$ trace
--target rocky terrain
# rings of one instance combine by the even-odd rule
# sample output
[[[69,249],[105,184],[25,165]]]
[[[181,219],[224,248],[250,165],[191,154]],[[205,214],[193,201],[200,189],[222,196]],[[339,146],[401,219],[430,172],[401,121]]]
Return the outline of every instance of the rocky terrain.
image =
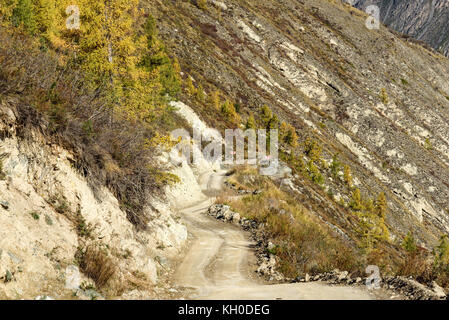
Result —
[[[449,55],[449,27],[447,22],[449,21],[449,3],[445,0],[408,0],[400,1],[378,0],[355,0],[351,2],[356,7],[363,10],[369,5],[377,5],[380,9],[380,20],[389,27],[397,31],[422,41],[428,44],[446,55]]]
[[[271,281],[282,283],[288,282],[293,283],[305,283],[318,281],[333,285],[361,286],[365,286],[367,282],[367,277],[361,277],[357,275],[351,274],[347,271],[341,271],[337,269],[325,273],[312,275],[307,274],[293,279],[284,278],[277,270],[278,264],[276,256],[270,253],[274,249],[275,245],[266,238],[263,227],[258,222],[239,217],[240,214],[231,210],[229,206],[220,204],[216,204],[208,207],[207,214],[219,220],[240,226],[242,229],[251,233],[253,241],[257,244],[257,253],[258,265],[257,272],[271,282]],[[396,276],[390,276],[380,280],[378,290],[382,288],[384,290],[377,293],[377,298],[386,299],[434,300],[445,300],[447,297],[445,290],[434,281],[428,286],[422,284],[411,278]]]
[[[59,52],[70,49],[55,46],[48,55],[50,64],[39,69],[37,59],[13,64],[20,37],[0,54],[0,226],[0,299],[103,299],[194,298],[229,299],[236,290],[241,298],[281,298],[368,299],[374,297],[361,286],[366,275],[360,273],[372,259],[391,273],[397,260],[408,261],[405,250],[432,253],[441,236],[449,233],[449,60],[441,53],[448,53],[446,1],[396,2],[379,1],[387,25],[436,47],[434,51],[383,26],[378,31],[365,28],[366,13],[341,0],[240,0],[180,1],[140,0],[139,9],[155,19],[144,24],[150,53],[131,69],[129,80],[137,74],[149,76],[146,86],[135,85],[140,94],[121,96],[129,102],[147,95],[146,89],[162,87],[170,76],[183,78],[175,99],[168,92],[157,96],[164,109],[146,110],[148,100],[139,100],[129,114],[103,108],[117,100],[100,86],[88,94],[76,90],[84,78],[77,73],[71,78],[64,78],[62,62],[70,59]],[[230,176],[242,169],[201,160],[193,165],[186,158],[178,165],[169,164],[165,136],[167,128],[199,129],[206,137],[216,136],[227,128],[247,128],[253,115],[260,126],[264,125],[263,105],[267,105],[280,121],[292,125],[294,140],[290,147],[281,146],[281,170],[271,177],[252,176],[239,185],[223,181],[223,171]],[[435,282],[420,283],[408,277],[386,274],[383,298],[406,297],[412,299],[444,299],[445,291]],[[229,197],[264,202],[277,231],[267,236],[267,221],[260,223],[225,204]],[[361,203],[373,212],[377,194],[386,195],[386,209],[372,229],[385,231],[385,237],[364,247],[362,241],[367,236],[365,211],[353,208]],[[309,261],[285,266],[286,271],[299,276],[288,278],[278,270],[281,254],[272,249],[286,244],[299,247],[292,253],[300,260],[302,252],[311,252]],[[163,65],[158,82],[139,68],[149,56],[152,64],[170,60],[169,55],[176,63]],[[326,262],[328,251],[356,271],[337,270],[328,263],[325,273],[316,256]],[[303,242],[293,243],[287,235],[277,243],[284,230],[294,230]],[[418,242],[404,246],[406,235],[412,235]],[[132,52],[146,52],[144,40]],[[313,245],[333,245],[323,253]],[[47,49],[41,43],[37,49],[43,57]],[[358,0],[353,4],[362,9],[366,2]],[[26,56],[28,48],[24,45],[18,53]],[[143,119],[126,117],[141,112]],[[157,166],[143,161],[156,158]],[[141,36],[141,28],[131,34]],[[1,38],[13,39],[5,32]]]
[[[342,160],[353,167],[356,187],[369,194],[386,192],[390,211],[387,217],[392,239],[399,238],[410,230],[426,245],[430,245],[443,233],[448,233],[449,130],[448,125],[449,87],[447,79],[449,61],[443,56],[429,51],[417,44],[406,42],[383,26],[380,30],[369,30],[364,26],[367,15],[339,1],[294,1],[285,0],[276,2],[228,1],[209,1],[206,9],[201,9],[189,2],[168,3],[154,0],[152,13],[157,17],[161,35],[179,59],[183,71],[191,76],[197,85],[216,87],[230,96],[240,105],[240,113],[255,112],[265,103],[274,109],[281,119],[288,119],[296,128],[301,140],[310,135],[323,144],[326,161],[330,161],[333,154],[339,153]],[[333,203],[328,201],[326,196],[313,190],[300,178],[292,182],[302,195],[301,200],[318,215],[344,229],[348,222]],[[347,197],[333,180],[327,178],[325,190],[333,193],[337,199]],[[207,110],[191,105],[207,123],[214,123]]]
[[[240,218],[239,214],[232,211],[227,206],[219,205],[210,205],[212,199],[203,196],[199,202],[193,205],[187,205],[181,209],[182,220],[188,227],[191,237],[190,242],[185,254],[174,275],[174,282],[183,296],[192,299],[247,300],[295,300],[318,300],[322,299],[339,300],[351,300],[384,298],[389,298],[384,291],[368,291],[365,287],[329,286],[324,283],[286,283],[285,279],[275,270],[276,264],[276,258],[273,254],[268,258],[261,252],[265,250],[259,245],[260,239],[256,234],[258,228],[254,222],[244,218]],[[204,191],[219,191],[222,187],[222,182],[225,178],[225,172],[209,172],[202,186]],[[259,248],[256,261],[252,247],[255,242]],[[248,234],[243,232],[239,227],[253,233],[252,239],[248,239]],[[225,224],[214,219],[216,219],[232,223]],[[258,275],[265,276],[267,281],[262,280]]]
[[[188,237],[186,227],[174,221],[176,214],[164,199],[149,199],[146,210],[152,218],[148,226],[148,232],[137,232],[126,216],[115,197],[104,186],[94,191],[86,180],[73,166],[74,158],[72,153],[59,146],[48,141],[41,131],[28,128],[25,140],[19,133],[21,129],[21,115],[15,107],[16,101],[9,101],[0,105],[0,117],[2,176],[0,180],[0,236],[0,299],[33,299],[37,297],[49,297],[56,299],[116,297],[153,297],[157,294],[151,289],[164,275],[169,260],[178,255]],[[79,250],[88,247],[93,248],[93,259],[104,259],[103,263],[111,268],[110,285],[105,294],[100,295],[95,282],[106,270],[83,270],[83,257],[78,254]],[[105,256],[98,252],[107,252]]]

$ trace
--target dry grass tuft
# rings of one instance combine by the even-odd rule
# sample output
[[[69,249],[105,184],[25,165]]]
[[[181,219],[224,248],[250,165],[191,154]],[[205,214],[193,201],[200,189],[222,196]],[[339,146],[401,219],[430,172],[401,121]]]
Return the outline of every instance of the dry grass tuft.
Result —
[[[115,273],[117,268],[113,260],[102,249],[95,245],[90,245],[83,249],[79,250],[78,255],[78,259],[80,268],[82,272],[93,280],[98,288],[101,288],[105,286]]]

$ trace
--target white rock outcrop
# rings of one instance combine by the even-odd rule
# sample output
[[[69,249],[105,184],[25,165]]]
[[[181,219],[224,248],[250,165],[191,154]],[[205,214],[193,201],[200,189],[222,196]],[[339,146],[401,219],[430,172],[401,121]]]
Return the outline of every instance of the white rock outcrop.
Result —
[[[154,284],[158,281],[158,267],[157,258],[162,257],[170,259],[178,255],[187,237],[187,229],[174,220],[174,212],[170,206],[159,199],[148,199],[147,215],[151,218],[146,231],[137,231],[121,209],[118,201],[108,189],[99,186],[99,192],[94,192],[84,177],[73,168],[74,155],[57,145],[51,144],[37,131],[32,133],[32,138],[22,139],[15,135],[16,119],[13,106],[1,105],[0,110],[0,130],[7,133],[0,141],[0,152],[4,177],[0,182],[0,255],[0,298],[30,299],[40,295],[48,295],[56,299],[71,296],[73,290],[77,290],[83,281],[90,281],[83,275],[78,276],[78,268],[74,266],[76,250],[86,241],[102,244],[107,247],[108,254],[118,266],[115,276],[119,282],[126,282],[127,277],[134,272],[143,273],[148,281]],[[62,199],[69,212],[79,212],[87,225],[92,227],[92,239],[86,240],[80,238],[76,231],[77,226],[63,214],[58,212],[51,199]]]

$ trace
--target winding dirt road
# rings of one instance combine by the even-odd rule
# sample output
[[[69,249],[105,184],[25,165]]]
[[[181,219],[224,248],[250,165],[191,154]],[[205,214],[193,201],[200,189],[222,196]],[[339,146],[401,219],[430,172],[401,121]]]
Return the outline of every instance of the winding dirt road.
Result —
[[[190,289],[190,299],[247,300],[293,299],[304,300],[311,299],[350,300],[371,299],[376,298],[373,294],[363,288],[332,286],[320,283],[308,283],[280,284],[272,285],[264,283],[259,279],[253,277],[256,266],[254,253],[252,249],[253,243],[248,239],[248,235],[236,226],[218,221],[204,214],[207,209],[214,201],[213,195],[220,193],[224,175],[214,173],[200,177],[200,181],[204,194],[197,204],[184,208],[180,210],[182,218],[188,229],[191,242],[189,249],[176,271],[174,281],[176,285]]]

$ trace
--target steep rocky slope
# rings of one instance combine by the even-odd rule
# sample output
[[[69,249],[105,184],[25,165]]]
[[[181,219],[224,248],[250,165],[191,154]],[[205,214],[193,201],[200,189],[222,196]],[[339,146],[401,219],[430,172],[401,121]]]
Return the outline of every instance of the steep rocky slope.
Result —
[[[187,229],[176,221],[176,213],[172,211],[166,199],[148,199],[145,211],[151,217],[146,231],[137,232],[118,201],[106,187],[100,185],[95,191],[85,178],[74,167],[74,154],[49,140],[43,133],[46,128],[23,127],[23,115],[17,109],[17,101],[9,100],[0,105],[0,155],[2,171],[0,182],[0,278],[0,299],[30,299],[47,296],[57,299],[115,297],[141,298],[156,297],[163,293],[152,291],[154,285],[163,279],[171,260],[178,255],[187,237]],[[108,280],[108,285],[103,289],[104,281]],[[110,275],[104,280],[104,274]]]
[[[380,18],[383,23],[395,30],[427,43],[444,54],[449,55],[449,26],[447,22],[449,21],[449,2],[445,0],[405,0],[401,1],[379,0],[356,0],[352,2],[354,6],[360,9],[364,9],[369,5],[377,5],[380,9]]]
[[[0,105],[0,213],[0,299],[139,299],[174,298],[180,294],[173,286],[172,275],[174,268],[185,251],[188,231],[184,223],[180,221],[178,209],[209,199],[203,193],[204,175],[221,169],[218,163],[209,163],[204,159],[195,165],[189,165],[186,160],[176,168],[167,163],[168,154],[161,152],[157,161],[167,164],[169,170],[179,178],[178,184],[164,187],[164,193],[148,197],[143,209],[149,219],[144,229],[138,229],[128,220],[126,212],[117,199],[105,185],[98,184],[94,187],[75,166],[77,155],[48,136],[48,123],[30,108],[22,105],[17,99],[7,98]],[[177,111],[188,125],[209,129],[187,105],[177,102]],[[25,119],[30,111],[39,125],[29,125]]]
[[[389,208],[387,220],[392,240],[399,240],[410,230],[426,245],[432,245],[441,234],[449,231],[448,199],[449,189],[449,86],[448,81],[449,61],[444,56],[432,53],[418,45],[404,41],[382,26],[380,30],[368,30],[365,26],[366,14],[338,1],[311,0],[307,1],[241,1],[210,1],[203,10],[191,2],[148,1],[148,9],[158,20],[161,35],[171,50],[178,56],[184,73],[192,76],[196,85],[202,84],[207,90],[220,89],[240,105],[240,113],[245,117],[250,111],[257,112],[264,103],[271,106],[280,116],[295,125],[302,141],[307,136],[312,136],[323,145],[326,160],[330,162],[333,154],[339,153],[342,160],[353,168],[356,186],[368,194],[387,193]],[[317,215],[344,230],[352,223],[335,201],[330,200],[327,194],[332,193],[336,199],[349,197],[342,186],[331,178],[326,179],[324,192],[298,176],[293,182],[299,192],[299,199]],[[216,116],[199,106],[191,106],[209,123],[217,122]]]
[[[175,210],[201,200],[201,182],[205,174],[220,168],[204,161],[192,167],[185,161],[180,166],[164,168],[172,171],[169,175],[148,164],[140,151],[147,147],[147,139],[174,126],[224,129],[240,127],[254,114],[261,125],[260,107],[268,104],[280,119],[294,125],[300,147],[282,150],[283,172],[273,177],[270,183],[306,216],[326,235],[315,233],[311,243],[323,242],[328,235],[353,250],[359,273],[368,262],[363,255],[358,256],[360,240],[366,235],[359,228],[364,221],[350,207],[357,187],[367,200],[385,192],[388,204],[386,219],[389,235],[383,244],[395,259],[399,254],[402,240],[409,230],[428,250],[433,247],[441,235],[449,233],[449,59],[410,41],[383,27],[378,31],[365,28],[366,14],[338,0],[268,0],[178,1],[142,0],[139,5],[157,19],[158,30],[168,51],[178,58],[184,83],[178,100],[171,103],[170,113],[155,116],[151,124],[156,132],[141,131],[134,121],[113,123],[96,91],[86,96],[76,91],[80,77],[61,79],[57,62],[45,59],[45,48],[38,48],[40,58],[26,59],[24,66],[19,63],[29,52],[26,46],[17,51],[21,59],[17,59],[15,47],[22,39],[9,46],[0,71],[0,224],[8,227],[0,229],[0,298],[33,298],[37,296],[70,297],[75,292],[83,298],[96,298],[99,290],[105,297],[139,298],[173,296],[154,285],[169,274],[171,264],[181,253],[188,231],[179,221]],[[306,141],[314,141],[323,148],[319,169],[324,176],[318,183],[310,178],[311,170],[291,160],[291,156],[313,165],[310,154],[302,151]],[[346,173],[340,168],[332,174],[332,159],[336,156],[353,170],[353,185],[344,182]],[[220,97],[235,102],[234,120],[220,104]],[[217,103],[206,100],[216,89],[220,91]],[[269,207],[272,199],[265,199],[268,209],[280,217],[280,208]],[[160,182],[167,184],[172,177],[177,183],[161,191]],[[61,84],[58,97],[52,93],[58,80]],[[40,94],[44,98],[40,106],[32,108]],[[87,149],[89,166],[82,166]],[[168,159],[164,153],[156,162],[163,163]],[[146,26],[155,33],[152,19]],[[93,126],[90,119],[103,115]],[[179,74],[177,62],[170,70]],[[105,290],[100,290],[106,280],[111,280]],[[52,77],[45,77],[53,67]],[[176,110],[182,117],[173,117]]]

